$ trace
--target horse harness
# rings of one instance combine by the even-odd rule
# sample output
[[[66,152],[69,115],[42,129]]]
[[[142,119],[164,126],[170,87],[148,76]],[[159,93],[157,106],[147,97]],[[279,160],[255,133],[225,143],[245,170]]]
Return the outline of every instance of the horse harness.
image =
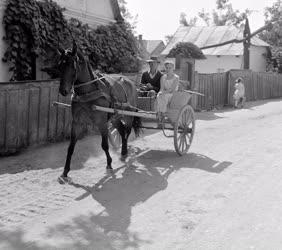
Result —
[[[102,97],[104,97],[111,104],[110,107],[114,109],[121,108],[121,109],[132,108],[136,108],[132,106],[131,106],[128,101],[128,96],[125,89],[123,85],[123,79],[122,77],[114,83],[118,83],[122,90],[126,100],[123,102],[118,101],[118,97],[114,95],[114,86],[110,86],[112,85],[106,80],[107,77],[111,78],[109,75],[105,74],[97,73],[93,72],[88,62],[87,65],[90,75],[93,80],[86,82],[78,84],[73,85],[73,90],[72,101],[80,103],[84,103],[97,100],[98,99]],[[107,93],[97,84],[98,89],[88,92],[79,95],[75,93],[75,89],[85,86],[88,86],[98,81],[104,85],[104,86],[110,90],[110,94]],[[75,70],[77,75],[77,65],[74,65]]]

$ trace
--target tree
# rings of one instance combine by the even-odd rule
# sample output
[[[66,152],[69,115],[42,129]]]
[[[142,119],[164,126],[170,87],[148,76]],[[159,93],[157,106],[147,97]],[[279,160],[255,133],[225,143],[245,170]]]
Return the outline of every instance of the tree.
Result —
[[[265,24],[269,24],[267,23],[274,21],[273,24],[272,28],[268,30],[266,30],[260,34],[259,35],[260,38],[268,43],[273,46],[274,46],[274,51],[279,50],[282,46],[282,21],[280,17],[281,17],[282,13],[282,2],[281,0],[277,0],[271,7],[267,7],[264,14],[265,16]]]
[[[179,21],[181,25],[186,26],[193,26],[197,23],[197,19],[199,18],[195,17],[188,20],[190,21],[187,21],[186,16],[187,16],[183,11],[180,15],[180,19]]]
[[[247,9],[242,12],[238,10],[234,10],[232,4],[228,1],[230,0],[216,0],[216,9],[214,9],[211,13],[207,12],[203,8],[202,10],[198,12],[198,16],[190,19],[191,20],[187,21],[185,13],[181,13],[180,18],[180,23],[184,25],[185,26],[194,25],[197,23],[198,19],[203,20],[205,24],[209,26],[212,25],[222,26],[225,25],[234,25],[237,27],[243,27],[245,19],[253,12],[251,10]]]
[[[118,2],[120,9],[122,17],[124,18],[126,22],[129,26],[133,32],[134,32],[137,23],[138,15],[134,16],[130,13],[126,5],[127,5],[127,1],[125,0],[118,0]]]
[[[213,10],[213,20],[214,24],[219,26],[222,25],[233,25],[237,27],[243,27],[245,19],[252,13],[252,11],[248,9],[240,13],[240,11],[238,10],[234,10],[232,4],[228,2],[230,1],[228,0],[217,0],[216,3],[216,10]]]

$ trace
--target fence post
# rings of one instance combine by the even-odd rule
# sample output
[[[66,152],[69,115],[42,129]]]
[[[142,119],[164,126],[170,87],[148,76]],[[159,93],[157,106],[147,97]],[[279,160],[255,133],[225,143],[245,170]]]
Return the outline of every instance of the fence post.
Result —
[[[198,72],[195,72],[194,85],[192,90],[197,91],[199,90],[199,81]],[[198,99],[198,95],[193,95],[191,101],[192,108],[193,107],[196,111],[197,107]]]

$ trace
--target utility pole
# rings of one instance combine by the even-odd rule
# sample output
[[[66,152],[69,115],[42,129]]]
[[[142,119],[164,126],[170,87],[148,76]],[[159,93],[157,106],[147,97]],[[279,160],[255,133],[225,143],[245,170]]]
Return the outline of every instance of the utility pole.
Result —
[[[251,34],[249,24],[248,18],[246,18],[245,26],[243,34],[244,39],[243,42],[244,50],[243,55],[244,65],[244,69],[249,69],[250,67],[250,48]]]

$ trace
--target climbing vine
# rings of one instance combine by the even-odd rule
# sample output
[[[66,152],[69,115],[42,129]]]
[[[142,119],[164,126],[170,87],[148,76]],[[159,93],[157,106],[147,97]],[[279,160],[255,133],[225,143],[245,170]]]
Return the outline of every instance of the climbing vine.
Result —
[[[53,78],[58,76],[56,65],[58,58],[57,50],[59,47],[68,48],[71,46],[73,38],[75,40],[82,51],[89,59],[94,68],[108,73],[123,72],[132,72],[137,71],[139,65],[137,59],[138,49],[133,35],[129,27],[121,19],[116,23],[105,26],[100,26],[94,29],[76,19],[65,20],[63,13],[64,9],[51,0],[38,1],[34,0],[6,0],[7,3],[3,19],[3,22],[6,34],[4,38],[7,44],[7,48],[2,60],[10,65],[9,69],[12,73],[11,81],[20,80],[26,80],[35,79],[36,62],[36,58],[40,59],[43,66],[41,70],[45,71]]]

